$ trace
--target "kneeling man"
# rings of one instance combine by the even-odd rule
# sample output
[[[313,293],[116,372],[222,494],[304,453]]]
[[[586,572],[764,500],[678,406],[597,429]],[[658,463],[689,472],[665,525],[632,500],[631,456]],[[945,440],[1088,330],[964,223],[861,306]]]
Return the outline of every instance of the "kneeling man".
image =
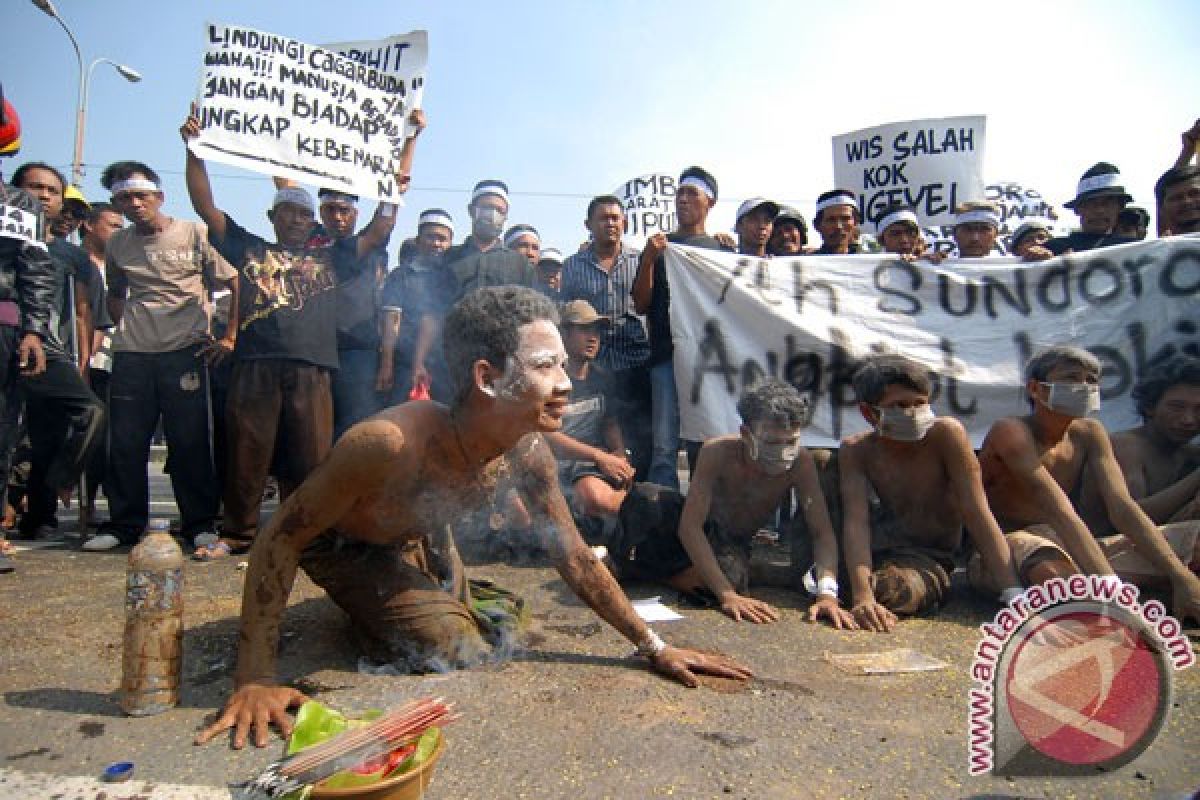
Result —
[[[255,541],[245,581],[234,693],[218,720],[199,735],[198,744],[235,726],[234,747],[241,747],[253,727],[255,745],[265,746],[271,722],[286,735],[292,726],[286,711],[306,699],[299,691],[276,684],[276,649],[282,615],[299,567],[347,613],[369,654],[419,667],[426,664],[469,665],[487,656],[486,627],[472,612],[468,587],[450,528],[493,504],[498,493],[515,487],[565,582],[659,670],[692,687],[698,682],[692,670],[735,678],[748,678],[749,671],[732,660],[665,645],[640,619],[615,581],[579,536],[559,487],[555,457],[539,433],[559,429],[571,388],[554,306],[544,295],[527,288],[502,286],[476,289],[456,304],[445,321],[443,341],[455,397],[449,408],[425,400],[393,407],[349,429],[324,461],[284,503]]]

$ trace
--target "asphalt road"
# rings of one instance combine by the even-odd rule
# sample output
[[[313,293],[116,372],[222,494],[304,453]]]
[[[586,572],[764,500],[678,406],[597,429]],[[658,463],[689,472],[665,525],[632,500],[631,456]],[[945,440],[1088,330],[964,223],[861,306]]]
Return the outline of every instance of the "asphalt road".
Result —
[[[629,656],[630,646],[571,595],[552,569],[542,564],[515,566],[492,563],[472,566],[469,571],[520,591],[531,602],[538,630],[533,645],[506,663],[444,675],[378,675],[361,673],[342,616],[304,576],[298,580],[282,630],[281,676],[325,703],[349,711],[392,706],[419,696],[439,695],[456,702],[464,717],[447,731],[448,745],[427,798],[498,798],[1103,797],[1185,797],[1200,784],[1200,668],[1175,674],[1173,707],[1158,739],[1130,765],[1081,777],[967,776],[966,718],[970,663],[980,625],[997,609],[960,591],[938,618],[907,621],[890,635],[839,632],[803,621],[804,599],[791,592],[768,590],[759,594],[782,609],[782,620],[768,627],[733,622],[716,611],[680,607],[673,592],[642,585],[629,588],[635,598],[658,593],[687,618],[655,625],[668,641],[734,654],[752,665],[759,677],[746,686],[717,681],[690,690],[666,681]],[[266,749],[230,750],[227,740],[196,748],[190,741],[230,690],[243,573],[234,561],[186,565],[185,684],[179,708],[150,718],[125,718],[117,707],[126,551],[91,555],[71,544],[19,553],[17,574],[0,577],[0,797],[128,798],[224,796],[194,788],[168,790],[138,783],[99,788],[78,778],[97,776],[110,761],[134,761],[137,779],[223,790],[253,776],[282,752],[279,739]],[[826,653],[859,653],[908,647],[950,664],[944,671],[867,677],[844,674],[824,658]],[[169,493],[156,476],[154,497],[163,502]]]

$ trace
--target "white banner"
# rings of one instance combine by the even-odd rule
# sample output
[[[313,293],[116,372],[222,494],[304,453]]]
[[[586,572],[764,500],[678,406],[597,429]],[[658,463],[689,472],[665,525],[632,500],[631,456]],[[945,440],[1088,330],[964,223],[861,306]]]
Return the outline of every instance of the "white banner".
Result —
[[[765,260],[671,245],[667,252],[675,374],[679,392],[682,438],[697,441],[736,431],[740,423],[734,405],[744,389],[768,374],[791,382],[813,402],[814,415],[804,443],[813,446],[835,446],[840,439],[867,427],[856,407],[850,379],[859,360],[875,352],[898,352],[926,365],[934,378],[934,409],[962,420],[977,447],[996,418],[1027,413],[1022,367],[1035,350],[1053,344],[1073,344],[1091,350],[1103,363],[1101,419],[1111,431],[1127,429],[1139,423],[1129,393],[1151,363],[1181,352],[1200,356],[1200,332],[1196,312],[1200,288],[1200,234],[1108,248],[1032,264],[1004,258],[912,264],[885,256],[814,256]]]
[[[664,174],[648,174],[626,181],[612,193],[621,200],[625,212],[626,226],[625,237],[631,244],[640,249],[651,235],[658,233],[670,233],[676,229],[674,200],[676,189],[676,177]]]
[[[255,171],[391,202],[401,199],[395,173],[408,128],[407,115],[421,100],[427,51],[425,33],[419,31],[374,42],[355,42],[317,47],[286,37],[237,26],[210,23],[206,27],[206,50],[197,103],[202,132],[189,146],[197,156]]]
[[[886,124],[833,137],[833,167],[836,186],[856,192],[865,220],[865,229],[872,233],[884,207],[901,201],[914,207],[923,226],[951,225],[955,206],[967,201],[984,199],[983,164],[986,119],[983,115],[951,118],[919,120]]]

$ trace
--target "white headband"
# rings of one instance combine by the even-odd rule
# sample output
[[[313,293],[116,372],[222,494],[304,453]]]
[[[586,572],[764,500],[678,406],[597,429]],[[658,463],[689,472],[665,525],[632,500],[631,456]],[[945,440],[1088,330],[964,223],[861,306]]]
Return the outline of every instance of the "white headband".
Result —
[[[418,228],[422,225],[431,224],[440,225],[449,228],[453,233],[453,221],[449,214],[441,211],[426,211],[419,216],[418,223]]]
[[[529,226],[519,226],[508,232],[504,239],[504,244],[507,248],[516,241],[520,237],[526,235],[532,235],[539,245],[541,241],[540,236],[536,230]]]
[[[818,202],[815,209],[818,213],[827,208],[838,205],[847,205],[856,207],[856,203],[852,195],[844,194],[837,194]]]
[[[495,195],[503,198],[507,203],[508,197],[508,191],[502,186],[495,183],[488,183],[477,187],[473,191],[471,197],[472,202],[482,196],[487,195]]]
[[[998,215],[992,211],[981,209],[976,209],[963,212],[957,215],[955,219],[955,225],[980,222],[988,224],[999,230],[1000,225]]]
[[[695,187],[707,195],[710,201],[715,200],[715,193],[710,185],[706,181],[694,176],[688,176],[678,183],[680,187],[687,186]]]
[[[878,224],[878,229],[881,233],[893,224],[907,221],[919,229],[920,225],[916,216],[912,211],[905,209],[889,214],[882,218]]]
[[[334,191],[336,192],[328,192],[320,198],[320,203],[323,207],[326,203],[336,202],[344,203],[356,207],[358,203],[358,198],[352,195]]]
[[[138,178],[131,178],[114,183],[111,189],[111,193],[115,195],[124,191],[161,191],[161,187],[154,182],[146,179]]]
[[[1120,188],[1120,177],[1119,173],[1105,173],[1082,179],[1078,184],[1076,195],[1078,196],[1088,192],[1115,187]]]

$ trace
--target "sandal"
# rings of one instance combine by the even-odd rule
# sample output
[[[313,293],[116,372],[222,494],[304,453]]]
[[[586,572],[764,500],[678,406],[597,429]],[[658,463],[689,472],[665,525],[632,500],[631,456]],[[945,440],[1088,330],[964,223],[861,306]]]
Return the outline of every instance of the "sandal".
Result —
[[[197,547],[192,555],[193,560],[204,562],[210,562],[222,560],[232,556],[242,555],[248,552],[251,546],[251,542],[232,542],[223,538],[214,543]]]

